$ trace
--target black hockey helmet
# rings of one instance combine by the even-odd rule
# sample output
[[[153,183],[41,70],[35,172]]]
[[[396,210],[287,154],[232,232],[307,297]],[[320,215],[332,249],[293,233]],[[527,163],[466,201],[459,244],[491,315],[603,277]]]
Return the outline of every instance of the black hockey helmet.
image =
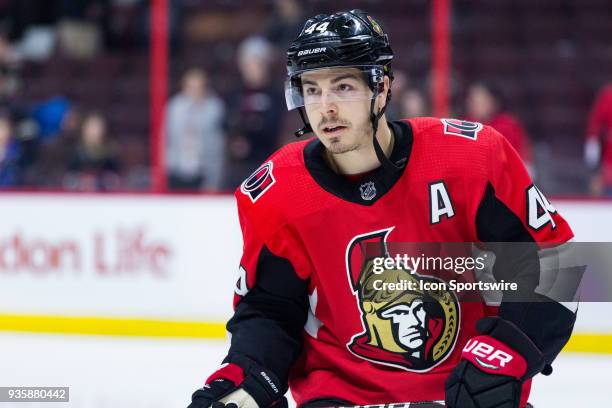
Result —
[[[387,36],[383,31],[381,27],[373,18],[363,11],[359,10],[351,10],[328,15],[321,14],[307,20],[299,35],[292,43],[287,52],[287,68],[289,76],[302,71],[328,67],[378,65],[386,68],[394,56]]]
[[[386,159],[376,139],[378,121],[383,114],[391,96],[391,91],[387,95],[387,104],[378,112],[374,112],[374,100],[384,88],[384,76],[386,75],[393,79],[390,63],[393,56],[388,37],[378,23],[364,11],[356,10],[338,12],[330,15],[321,14],[307,20],[299,34],[287,51],[287,68],[288,76],[285,87],[285,94],[288,110],[298,109],[305,126],[296,132],[297,137],[313,131],[303,110],[304,102],[301,83],[301,73],[325,68],[348,67],[361,69],[372,92],[370,112],[374,137],[374,146],[380,161],[386,167],[395,166]]]

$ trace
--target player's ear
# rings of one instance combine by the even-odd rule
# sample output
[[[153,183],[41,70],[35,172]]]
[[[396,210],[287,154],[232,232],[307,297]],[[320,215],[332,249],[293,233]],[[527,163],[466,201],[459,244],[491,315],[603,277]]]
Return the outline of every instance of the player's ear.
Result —
[[[390,80],[389,76],[385,75],[384,77],[383,84],[384,85],[383,90],[377,97],[377,108],[380,109],[384,106],[387,100],[387,96],[390,91]]]
[[[385,95],[389,90],[391,82],[390,81],[390,77],[387,75],[385,75],[384,78],[384,89]]]

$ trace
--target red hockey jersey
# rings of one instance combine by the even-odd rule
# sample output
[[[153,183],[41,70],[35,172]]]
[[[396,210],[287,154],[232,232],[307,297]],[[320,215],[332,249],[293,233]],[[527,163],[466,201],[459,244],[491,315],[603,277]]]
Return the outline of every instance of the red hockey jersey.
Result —
[[[250,357],[288,381],[297,405],[320,398],[335,398],[358,404],[444,400],[444,381],[458,361],[466,341],[476,335],[475,324],[480,318],[497,312],[481,302],[457,302],[448,293],[435,298],[436,308],[425,310],[414,308],[423,292],[407,290],[393,299],[364,288],[367,280],[357,246],[365,241],[398,242],[564,242],[572,238],[571,228],[533,184],[518,155],[505,138],[491,128],[480,124],[450,119],[418,118],[389,123],[396,139],[390,160],[403,169],[393,174],[382,167],[355,182],[333,172],[322,157],[323,145],[315,138],[282,147],[235,191],[245,246],[235,295],[235,315],[227,326],[233,337],[228,362],[233,354]],[[406,318],[420,322],[422,331],[404,333]],[[529,333],[541,349],[547,349],[546,338],[535,339],[542,326]],[[557,354],[561,347],[556,343],[549,355]],[[398,279],[403,271],[394,271],[390,279]]]

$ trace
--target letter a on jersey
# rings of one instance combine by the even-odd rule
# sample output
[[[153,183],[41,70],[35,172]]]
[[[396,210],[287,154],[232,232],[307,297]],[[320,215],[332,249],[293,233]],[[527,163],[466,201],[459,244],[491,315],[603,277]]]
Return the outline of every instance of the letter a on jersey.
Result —
[[[452,218],[455,214],[451,199],[448,192],[445,183],[442,181],[432,183],[429,185],[430,209],[430,223],[435,224],[439,223],[442,217]]]

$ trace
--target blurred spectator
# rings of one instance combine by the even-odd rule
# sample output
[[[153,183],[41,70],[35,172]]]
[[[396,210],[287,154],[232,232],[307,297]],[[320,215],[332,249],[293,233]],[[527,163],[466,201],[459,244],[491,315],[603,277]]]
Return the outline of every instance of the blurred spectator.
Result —
[[[409,88],[399,95],[401,99],[400,100],[402,111],[402,118],[422,117],[430,115],[430,109],[423,93],[419,90],[415,88]]]
[[[78,59],[88,59],[93,57],[101,50],[105,34],[109,31],[110,7],[110,0],[82,0],[78,1],[70,0],[56,0],[57,4],[57,14],[59,19],[57,27],[59,44],[64,54],[70,57]]]
[[[597,195],[605,194],[612,195],[612,82],[601,90],[592,106],[587,127],[585,150],[585,160],[588,167],[595,173],[590,183],[590,190],[592,194]]]
[[[205,72],[199,69],[191,69],[183,75],[181,91],[169,101],[166,120],[166,133],[168,180],[169,188],[176,190],[181,189],[199,189],[203,188],[215,190],[220,189],[225,157],[225,141],[222,127],[225,113],[225,107],[222,101],[208,86],[208,78]]]
[[[268,40],[276,46],[284,50],[289,43],[298,36],[304,17],[304,11],[299,0],[274,0],[274,10],[265,29],[265,34]]]
[[[100,52],[101,44],[101,36],[99,28],[90,22],[69,20],[62,20],[58,25],[57,29],[59,44],[62,54],[68,57],[78,59],[90,59]]]
[[[30,186],[35,186],[49,188],[62,188],[64,183],[64,178],[67,172],[70,159],[74,148],[79,142],[81,123],[81,116],[77,108],[72,108],[64,115],[58,135],[42,143],[37,140],[35,147],[29,140],[21,144],[26,147],[25,151],[31,155],[33,163],[27,167],[24,176],[24,183]]]
[[[518,119],[508,111],[504,101],[503,93],[494,86],[480,82],[472,84],[468,90],[466,105],[467,109],[467,119],[476,121],[491,126],[505,136],[521,157],[532,177],[534,177],[534,172],[532,150],[531,142],[523,126]]]
[[[68,164],[68,173],[65,178],[64,185],[68,188],[84,191],[111,190],[119,188],[119,171],[120,167],[117,155],[107,138],[107,126],[105,118],[100,113],[89,113],[84,119],[81,128],[80,140],[77,145],[73,147]]]
[[[32,112],[32,116],[36,122],[39,128],[39,137],[41,142],[46,142],[52,139],[61,132],[64,121],[68,116],[72,105],[69,99],[62,96],[56,96],[34,106]]]
[[[15,142],[13,136],[13,126],[10,117],[5,114],[0,114],[0,188],[13,187],[19,185],[20,171],[19,163],[20,155],[20,151],[18,143]]]
[[[57,37],[55,28],[50,26],[30,26],[25,32],[18,45],[19,51],[24,60],[35,61],[41,62],[47,60],[54,54]]]
[[[17,90],[19,83],[18,71],[21,61],[21,59],[18,53],[10,43],[7,37],[0,31],[0,100],[5,101],[13,96]]]
[[[269,42],[261,37],[249,37],[240,44],[237,56],[241,80],[237,88],[232,93],[232,98],[228,124],[230,133],[230,141],[229,146],[230,160],[226,184],[228,188],[234,188],[238,185],[264,160],[274,151],[277,145],[281,121],[285,108],[283,97],[281,91],[283,85],[271,82],[271,65],[274,56],[273,49]]]
[[[419,83],[413,79],[410,80],[403,70],[395,70],[394,77],[391,86],[392,96],[390,104],[388,108],[388,115],[392,120],[413,117],[421,117],[431,115],[428,101],[424,93],[419,88],[410,85]]]

